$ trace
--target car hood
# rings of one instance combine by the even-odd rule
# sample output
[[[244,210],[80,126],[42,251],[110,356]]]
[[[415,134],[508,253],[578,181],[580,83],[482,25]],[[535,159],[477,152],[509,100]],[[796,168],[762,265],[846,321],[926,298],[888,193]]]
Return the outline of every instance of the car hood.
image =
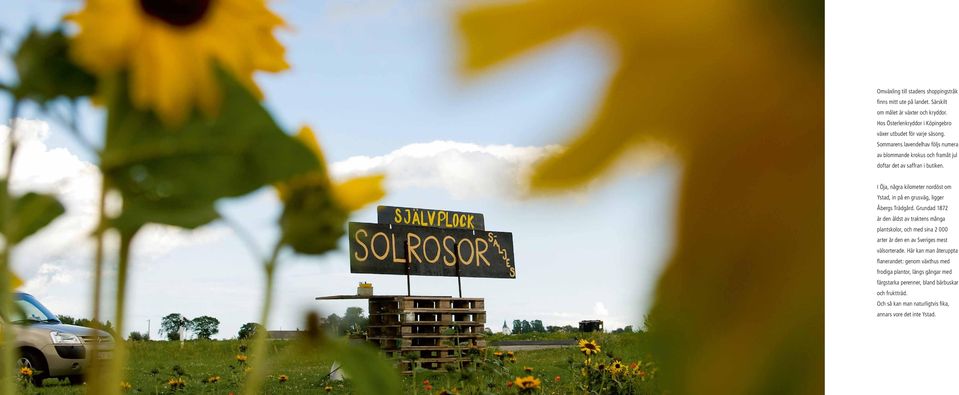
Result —
[[[91,328],[73,325],[63,324],[33,323],[35,324],[21,325],[26,328],[42,329],[73,334],[79,336],[101,336],[99,337],[112,336],[107,332]]]

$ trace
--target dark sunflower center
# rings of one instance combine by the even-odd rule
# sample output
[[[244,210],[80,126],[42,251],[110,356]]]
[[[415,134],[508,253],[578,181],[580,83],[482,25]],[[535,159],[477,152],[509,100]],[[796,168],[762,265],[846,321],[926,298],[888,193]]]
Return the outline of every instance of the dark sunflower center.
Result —
[[[184,27],[192,25],[203,19],[211,5],[212,0],[139,0],[142,9],[149,15],[177,27]]]

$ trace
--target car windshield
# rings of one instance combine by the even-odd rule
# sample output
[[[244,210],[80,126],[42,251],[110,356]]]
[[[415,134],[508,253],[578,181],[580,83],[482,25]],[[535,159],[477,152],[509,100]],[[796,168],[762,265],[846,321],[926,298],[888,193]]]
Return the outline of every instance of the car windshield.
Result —
[[[35,322],[50,323],[59,323],[58,318],[37,300],[31,296],[26,294],[17,294],[15,301],[15,308],[11,318],[11,322],[16,323],[31,323]]]

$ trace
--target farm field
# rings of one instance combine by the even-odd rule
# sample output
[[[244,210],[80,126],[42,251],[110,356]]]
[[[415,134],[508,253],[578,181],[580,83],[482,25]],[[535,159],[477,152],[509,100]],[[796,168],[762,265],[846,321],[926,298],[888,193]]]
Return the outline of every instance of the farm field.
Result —
[[[142,394],[170,394],[169,379],[180,376],[186,384],[177,394],[218,394],[239,393],[244,375],[243,368],[236,357],[248,342],[235,340],[218,341],[187,341],[181,346],[179,342],[157,341],[131,343],[131,360],[126,374],[130,387],[127,393]],[[413,376],[402,377],[405,394],[433,394],[455,389],[461,393],[516,393],[515,388],[506,385],[517,377],[534,376],[542,382],[538,393],[561,394],[576,392],[580,380],[583,355],[576,346],[565,348],[514,352],[515,363],[506,359],[502,362],[493,354],[498,350],[489,348],[482,357],[492,361],[493,369],[487,369],[443,372],[419,371]],[[263,392],[267,394],[323,394],[330,385],[330,394],[351,394],[351,382],[330,382],[327,377],[333,361],[318,352],[298,352],[297,342],[280,340],[270,342],[270,352],[274,365]],[[602,348],[604,355],[608,351],[627,364],[648,358],[643,350],[643,334],[600,334],[593,337]],[[20,391],[25,394],[83,394],[83,386],[69,386],[67,382],[48,379],[42,388],[29,387]],[[522,337],[496,336],[497,340],[518,340]],[[574,333],[549,338],[577,338]],[[216,383],[204,382],[213,376],[220,376]],[[287,382],[280,382],[280,374],[287,377]]]

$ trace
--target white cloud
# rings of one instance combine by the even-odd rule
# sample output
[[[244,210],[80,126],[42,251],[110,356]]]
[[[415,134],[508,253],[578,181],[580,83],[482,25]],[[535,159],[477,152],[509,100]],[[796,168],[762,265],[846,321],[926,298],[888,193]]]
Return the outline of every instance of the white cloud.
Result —
[[[20,119],[17,126],[18,151],[13,166],[12,191],[18,195],[29,191],[54,194],[66,208],[66,213],[38,233],[25,240],[15,251],[14,270],[28,281],[23,288],[33,292],[41,292],[51,286],[88,278],[91,265],[93,246],[92,233],[97,221],[98,192],[101,181],[100,174],[95,165],[81,159],[66,149],[47,147],[46,140],[50,133],[50,125],[43,121]],[[211,242],[227,232],[221,227],[208,227],[194,232],[166,226],[150,225],[141,230],[134,247],[134,258],[139,262],[155,260],[178,247]],[[6,173],[6,149],[0,147],[0,175]],[[0,146],[5,147],[10,128],[0,125]]]
[[[604,303],[600,302],[596,302],[593,308],[593,312],[595,315],[602,316],[609,316],[609,312]]]
[[[523,196],[528,190],[525,182],[534,163],[546,156],[559,151],[561,147],[553,145],[542,147],[529,146],[521,147],[510,145],[481,145],[449,141],[435,141],[427,143],[409,144],[383,156],[356,156],[331,164],[331,170],[336,178],[382,172],[386,173],[389,188],[437,188],[445,190],[455,198],[480,197],[500,197],[517,198]]]

